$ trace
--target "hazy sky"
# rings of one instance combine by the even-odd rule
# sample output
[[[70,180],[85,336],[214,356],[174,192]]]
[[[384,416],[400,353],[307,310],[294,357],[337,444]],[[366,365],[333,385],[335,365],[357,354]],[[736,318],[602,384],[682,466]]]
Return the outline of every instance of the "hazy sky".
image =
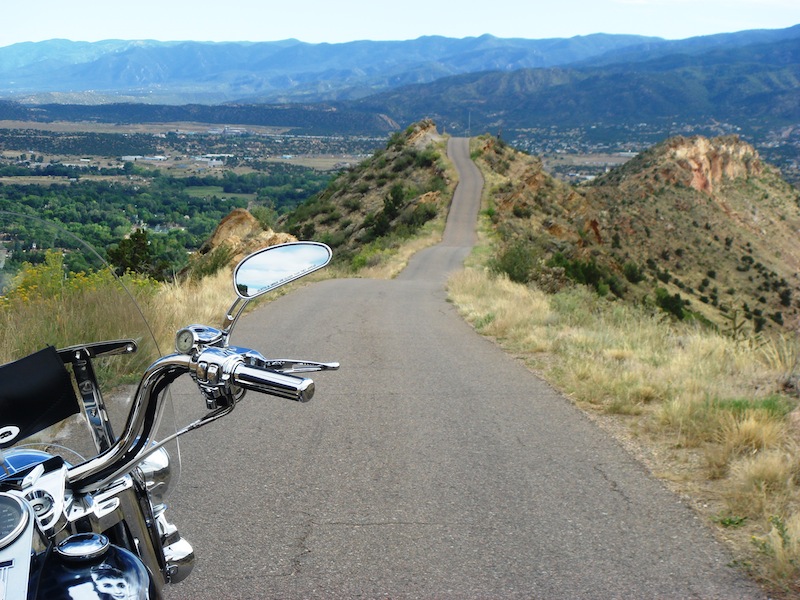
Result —
[[[86,41],[109,39],[134,39],[220,41],[271,41],[293,38],[312,43],[363,40],[409,40],[425,35],[440,35],[459,38],[489,34],[499,37],[520,37],[534,39],[575,36],[601,32],[649,35],[673,39],[750,29],[775,29],[800,24],[800,0],[369,0],[133,0],[129,2],[101,0],[37,0],[33,2],[4,1],[0,11],[0,46],[26,41],[39,41],[56,38]]]

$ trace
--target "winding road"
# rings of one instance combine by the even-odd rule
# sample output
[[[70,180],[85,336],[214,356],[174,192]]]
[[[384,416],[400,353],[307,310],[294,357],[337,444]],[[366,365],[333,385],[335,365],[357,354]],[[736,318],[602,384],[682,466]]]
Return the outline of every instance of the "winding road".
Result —
[[[238,326],[235,342],[270,355],[341,361],[341,370],[316,374],[317,395],[306,405],[250,393],[229,417],[184,437],[182,482],[171,498],[170,516],[198,553],[195,570],[186,581],[167,590],[167,599],[344,598],[484,599],[489,598],[660,598],[737,599],[763,598],[759,589],[728,565],[731,558],[691,510],[557,392],[467,326],[447,300],[444,287],[448,273],[459,268],[472,247],[483,180],[470,158],[467,139],[451,139],[447,150],[461,176],[442,243],[417,254],[399,277],[391,281],[359,279],[331,280],[303,287],[246,316]],[[179,415],[194,410],[203,402],[187,383],[174,394]]]

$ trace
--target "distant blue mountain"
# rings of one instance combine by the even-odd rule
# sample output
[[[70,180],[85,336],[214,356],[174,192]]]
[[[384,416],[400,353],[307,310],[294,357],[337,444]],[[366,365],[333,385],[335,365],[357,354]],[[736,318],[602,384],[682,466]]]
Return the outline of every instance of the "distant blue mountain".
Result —
[[[258,43],[227,43],[132,41],[111,40],[93,43],[58,40],[17,44],[0,48],[0,97],[35,97],[42,94],[66,94],[92,101],[86,94],[154,102],[215,102],[247,99],[272,102],[301,101],[314,102],[357,98],[404,85],[430,82],[442,77],[490,70],[505,71],[573,64],[632,47],[653,48],[665,43],[662,39],[637,36],[598,34],[567,39],[500,39],[487,35],[476,38],[455,39],[435,36],[396,42],[359,41],[339,44],[309,44],[294,40]]]
[[[669,41],[658,38],[601,34],[565,39],[500,39],[487,35],[476,38],[453,39],[435,36],[396,42],[361,41],[341,44],[310,44],[292,40],[263,43],[219,43],[110,40],[92,43],[57,40],[0,47],[0,101],[0,119],[91,120],[110,122],[181,121],[289,126],[303,132],[384,133],[429,116],[454,131],[464,127],[465,114],[476,129],[503,130],[553,126],[622,125],[650,122],[706,123],[720,121],[753,128],[796,126],[800,121],[800,25],[782,30],[757,30]]]
[[[468,113],[475,128],[512,129],[555,126],[581,126],[589,124],[628,125],[668,120],[686,123],[723,121],[749,127],[796,126],[800,121],[800,26],[785,31],[795,36],[777,35],[766,41],[763,34],[727,36],[723,39],[691,40],[685,45],[671,42],[662,47],[649,45],[634,54],[632,49],[565,67],[470,73],[443,78],[433,82],[383,91],[349,104],[361,110],[388,114],[399,123],[406,123],[425,115],[445,125],[451,120],[463,122]]]
[[[428,83],[449,76],[489,71],[508,72],[523,69],[602,66],[623,63],[639,63],[673,55],[694,56],[714,51],[726,52],[755,44],[771,44],[800,36],[800,26],[781,30],[757,30],[672,41],[643,36],[599,34],[562,39],[502,39],[491,36],[457,39],[433,36],[406,41],[359,41],[336,44],[311,44],[293,40],[257,43],[243,42],[217,43],[187,41],[175,42],[108,40],[94,43],[59,40],[16,44],[0,48],[0,97],[84,102],[88,103],[118,99],[179,104],[188,102],[217,103],[226,101],[309,102],[355,99],[411,84]]]

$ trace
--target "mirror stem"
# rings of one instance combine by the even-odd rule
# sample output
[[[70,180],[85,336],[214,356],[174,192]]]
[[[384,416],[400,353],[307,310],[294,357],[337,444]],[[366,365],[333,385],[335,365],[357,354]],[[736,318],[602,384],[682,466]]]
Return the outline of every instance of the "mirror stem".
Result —
[[[229,345],[229,339],[234,327],[238,321],[244,310],[244,309],[249,302],[248,300],[237,297],[226,313],[227,325],[223,330],[224,336],[223,346],[226,347]]]

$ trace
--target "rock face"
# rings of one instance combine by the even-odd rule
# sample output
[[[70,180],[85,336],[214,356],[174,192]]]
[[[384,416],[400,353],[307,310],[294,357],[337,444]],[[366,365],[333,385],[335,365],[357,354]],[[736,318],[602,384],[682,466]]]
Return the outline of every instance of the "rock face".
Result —
[[[672,159],[679,168],[679,172],[671,174],[681,183],[702,192],[713,194],[718,185],[725,179],[730,180],[755,176],[760,176],[763,170],[763,165],[757,152],[753,147],[742,141],[735,135],[710,139],[702,137],[684,138],[673,138],[669,144],[669,151]]]
[[[414,130],[409,136],[406,143],[410,146],[420,149],[424,148],[431,143],[440,141],[443,137],[439,133],[434,122],[428,118],[415,125]]]
[[[237,208],[222,220],[211,237],[200,250],[200,254],[206,254],[224,245],[232,249],[233,253],[232,263],[236,263],[245,256],[261,248],[297,240],[288,233],[277,233],[271,230],[264,230],[256,219],[245,209]]]

